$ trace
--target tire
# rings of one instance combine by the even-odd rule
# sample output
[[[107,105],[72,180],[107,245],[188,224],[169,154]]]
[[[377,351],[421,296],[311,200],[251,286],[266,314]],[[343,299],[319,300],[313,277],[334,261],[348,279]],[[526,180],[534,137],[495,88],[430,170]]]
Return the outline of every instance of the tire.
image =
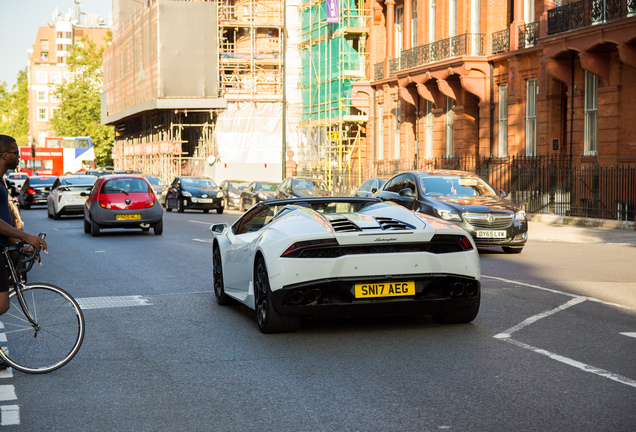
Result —
[[[212,259],[213,267],[212,271],[213,273],[213,284],[215,297],[216,301],[219,305],[224,306],[232,304],[232,299],[224,292],[224,288],[222,268],[222,263],[220,251],[218,245],[215,245],[213,249],[213,255]]]
[[[208,209],[203,209],[203,213],[207,213],[205,214],[209,213],[210,210]]]
[[[178,199],[177,200],[177,210],[179,213],[183,213],[185,209],[184,199],[182,198]]]
[[[479,295],[475,304],[465,308],[451,312],[441,315],[433,315],[434,321],[440,324],[455,324],[468,323],[473,321],[476,317],[478,313],[480,306],[480,295]]]
[[[163,220],[161,220],[155,224],[153,228],[154,234],[157,235],[162,235],[163,231]]]
[[[167,212],[171,212],[173,208],[169,207],[167,197],[166,200],[164,204],[164,206]]]
[[[218,214],[222,214],[224,211],[224,207],[219,207],[216,209],[216,213]]]
[[[37,330],[28,320],[13,289],[9,297],[11,306],[10,311],[1,316],[7,340],[2,343],[5,360],[11,367],[22,372],[39,374],[53,371],[63,366],[73,358],[80,348],[85,334],[85,322],[81,309],[76,301],[65,291],[53,285],[37,283],[25,286],[23,290],[25,302],[28,308],[36,317]]]
[[[51,212],[49,207],[47,205],[47,214],[48,218],[53,218],[53,216]]]
[[[298,330],[300,326],[300,317],[296,316],[282,316],[274,309],[271,297],[271,292],[268,275],[265,263],[263,258],[259,257],[256,262],[254,273],[254,285],[255,307],[258,326],[260,331],[267,334],[271,333],[290,332],[294,332]]]
[[[91,233],[91,225],[85,218],[84,220],[84,233],[89,234]]]
[[[508,246],[506,247],[502,247],[503,251],[507,254],[518,254],[522,252],[523,248],[523,246],[519,247],[512,247]]]
[[[61,216],[60,217],[59,213],[55,213],[54,211],[53,215],[53,219],[56,220],[60,220]]]
[[[94,237],[98,237],[100,234],[100,226],[95,221],[91,219],[91,235]]]
[[[244,204],[243,199],[240,199],[239,202],[239,211],[241,212],[245,211],[244,206]]]

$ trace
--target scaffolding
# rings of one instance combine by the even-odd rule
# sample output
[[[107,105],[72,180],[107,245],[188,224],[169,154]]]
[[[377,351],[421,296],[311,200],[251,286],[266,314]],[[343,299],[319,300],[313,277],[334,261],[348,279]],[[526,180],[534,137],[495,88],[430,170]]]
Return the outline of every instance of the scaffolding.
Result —
[[[298,165],[299,173],[324,178],[333,194],[348,194],[353,186],[360,183],[362,174],[361,151],[366,135],[367,112],[362,111],[353,94],[355,83],[367,81],[367,39],[369,31],[366,25],[372,11],[364,8],[364,0],[341,0],[338,23],[328,23],[327,14],[327,2],[323,0],[310,0],[301,4],[301,35],[300,52],[302,69],[300,79],[302,100],[301,123],[301,139]]]

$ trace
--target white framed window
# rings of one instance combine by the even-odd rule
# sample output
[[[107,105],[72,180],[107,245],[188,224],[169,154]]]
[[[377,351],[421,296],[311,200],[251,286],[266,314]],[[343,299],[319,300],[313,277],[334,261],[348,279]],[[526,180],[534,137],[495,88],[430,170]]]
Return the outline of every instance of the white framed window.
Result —
[[[37,101],[40,102],[47,102],[47,92],[45,91],[39,90],[37,93]]]
[[[508,111],[507,88],[507,84],[501,84],[498,89],[498,138],[497,157],[504,158],[508,156],[507,149],[508,151]]]
[[[536,100],[537,92],[537,79],[528,79],[526,83],[526,134],[525,138],[526,152],[526,156],[536,156],[537,152],[536,145],[536,134],[537,112]]]
[[[433,108],[433,103],[427,100],[425,106],[424,129],[424,157],[427,159],[433,159],[433,123],[434,117],[432,112]]]
[[[40,42],[40,49],[43,50],[48,50],[49,48],[49,41],[46,39],[41,39]]]
[[[395,34],[395,58],[399,58],[401,52],[403,48],[403,26],[404,21],[403,10],[404,10],[402,5],[396,6],[395,11],[395,24],[394,28]]]
[[[428,33],[429,43],[436,42],[436,33],[435,29],[436,23],[436,0],[429,0],[429,14],[428,25],[429,29]]]
[[[585,83],[584,108],[584,156],[593,156],[597,155],[597,126],[598,80],[597,76],[587,71],[584,71]]]
[[[48,109],[45,107],[38,107],[37,109],[38,121],[48,121]]]
[[[457,0],[449,0],[449,37],[455,36],[457,33]]]
[[[417,0],[412,0],[411,3],[411,47],[416,47],[417,45]]]
[[[61,84],[62,78],[62,73],[59,71],[52,71],[50,74],[50,78],[52,83],[57,84]]]
[[[48,52],[41,52],[41,59],[39,60],[44,61],[48,61]]]
[[[60,108],[58,107],[51,107],[50,110],[50,115],[51,119],[52,119]]]
[[[394,159],[399,159],[400,157],[401,126],[401,103],[399,100],[395,102],[394,117]]]
[[[58,99],[57,97],[54,90],[51,90],[49,93],[49,101],[53,103],[59,103],[60,101],[59,97]]]
[[[446,157],[454,157],[454,113],[453,108],[454,100],[446,95],[446,104],[445,127],[445,153]]]
[[[36,82],[40,84],[47,83],[47,72],[45,71],[39,71],[37,72],[36,73]]]
[[[535,0],[524,0],[524,22],[527,23],[531,23],[535,21],[535,13],[534,4]]]
[[[472,55],[481,55],[481,46],[479,34],[481,31],[480,0],[471,0],[470,29],[471,36],[470,37],[470,47]]]
[[[382,103],[377,105],[376,116],[376,160],[384,160],[384,122],[383,107]]]

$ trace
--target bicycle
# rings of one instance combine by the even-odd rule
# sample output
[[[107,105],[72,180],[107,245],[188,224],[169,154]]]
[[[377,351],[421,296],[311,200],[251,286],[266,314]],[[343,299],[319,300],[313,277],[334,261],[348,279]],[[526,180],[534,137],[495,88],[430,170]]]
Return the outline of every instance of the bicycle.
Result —
[[[82,311],[74,298],[59,287],[44,283],[26,284],[26,274],[32,267],[36,261],[41,263],[40,252],[22,242],[16,245],[2,248],[2,254],[10,277],[10,309],[0,317],[0,357],[9,366],[24,373],[42,374],[56,370],[68,363],[76,354],[80,348],[85,334],[85,323]],[[11,258],[13,250],[16,260]],[[39,234],[43,239],[45,234]]]

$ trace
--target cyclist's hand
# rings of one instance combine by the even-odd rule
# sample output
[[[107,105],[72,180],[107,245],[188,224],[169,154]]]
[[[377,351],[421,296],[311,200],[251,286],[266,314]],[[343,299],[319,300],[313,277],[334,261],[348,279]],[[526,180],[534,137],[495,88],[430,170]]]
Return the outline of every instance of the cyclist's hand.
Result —
[[[39,251],[43,249],[47,251],[48,251],[48,247],[46,242],[41,238],[41,237],[33,235],[27,234],[26,233],[24,241],[29,244],[33,246],[37,251]]]

